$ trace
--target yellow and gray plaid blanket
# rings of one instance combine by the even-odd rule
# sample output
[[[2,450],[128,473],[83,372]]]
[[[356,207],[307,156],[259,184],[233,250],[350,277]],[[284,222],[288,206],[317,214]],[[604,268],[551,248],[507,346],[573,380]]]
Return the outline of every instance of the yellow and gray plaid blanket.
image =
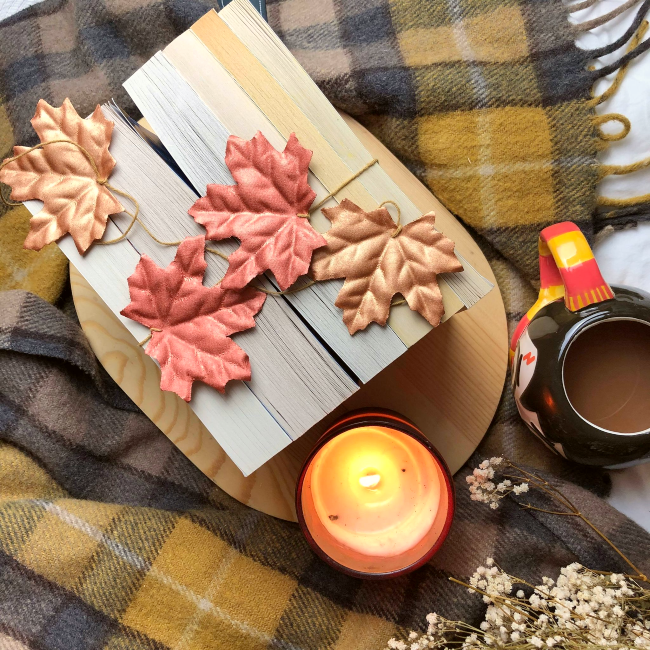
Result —
[[[321,2],[286,0],[269,4],[269,20],[289,48],[335,104],[355,116],[389,147],[432,191],[454,213],[488,242],[493,252],[512,262],[528,280],[538,277],[537,237],[540,229],[562,220],[574,220],[590,239],[603,225],[628,222],[631,205],[607,206],[607,210],[597,211],[596,186],[604,172],[596,157],[605,144],[600,127],[605,118],[594,116],[597,99],[590,96],[593,83],[650,48],[650,40],[640,44],[606,69],[590,70],[589,61],[629,43],[631,47],[650,3],[640,3],[626,36],[599,51],[580,50],[573,44],[580,28],[569,26],[567,8],[556,0],[385,0]],[[644,202],[632,202],[638,214],[650,211],[650,194]]]
[[[3,292],[0,314],[0,647],[4,650],[195,649],[382,650],[388,638],[409,628],[422,628],[429,610],[478,623],[484,609],[482,599],[447,581],[450,575],[467,578],[489,555],[514,574],[533,580],[558,573],[560,567],[577,560],[591,567],[625,570],[617,556],[575,519],[522,510],[510,499],[498,512],[470,500],[463,469],[456,477],[457,515],[448,541],[431,563],[409,576],[383,582],[361,581],[335,572],[311,553],[296,524],[281,521],[247,508],[226,495],[199,472],[118,389],[100,368],[77,325],[59,310],[29,292]],[[650,571],[650,536],[595,495],[573,484],[556,480],[569,497],[609,535],[642,570]]]
[[[622,569],[615,555],[572,520],[521,510],[511,501],[496,513],[470,501],[462,471],[457,475],[458,513],[449,541],[434,561],[413,575],[384,583],[364,582],[336,574],[312,555],[295,526],[260,514],[231,500],[195,469],[103,373],[74,321],[32,293],[54,303],[65,281],[66,261],[54,246],[36,254],[19,248],[29,218],[22,207],[0,214],[0,289],[25,289],[0,293],[0,648],[76,649],[113,648],[259,648],[371,650],[407,628],[422,628],[429,610],[477,623],[484,607],[479,599],[448,583],[448,575],[466,577],[490,555],[513,573],[533,580],[574,560],[603,569]],[[511,324],[533,303],[537,230],[551,222],[571,218],[591,235],[604,224],[644,218],[646,204],[597,207],[594,188],[603,171],[596,158],[602,144],[590,86],[600,71],[589,70],[588,59],[604,52],[579,52],[561,0],[276,0],[268,4],[269,21],[335,104],[356,116],[394,150],[476,234],[497,274]],[[111,97],[136,114],[120,83],[212,5],[206,0],[47,0],[0,25],[0,156],[9,155],[12,145],[35,142],[29,122],[39,97],[57,105],[68,95],[82,115]],[[500,453],[545,470],[644,570],[649,570],[650,536],[594,495],[606,492],[605,477],[553,458],[524,431],[508,390],[480,453]],[[626,37],[606,49],[624,48],[640,25],[650,1],[644,0]],[[648,48],[644,43],[619,64]]]

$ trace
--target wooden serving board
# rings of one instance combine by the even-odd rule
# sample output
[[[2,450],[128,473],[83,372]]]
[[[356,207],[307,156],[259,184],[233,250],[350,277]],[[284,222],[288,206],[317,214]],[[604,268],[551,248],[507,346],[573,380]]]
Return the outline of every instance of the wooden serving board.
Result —
[[[381,166],[422,212],[436,211],[436,227],[457,243],[470,263],[495,285],[494,289],[469,310],[459,313],[428,334],[378,375],[373,378],[326,418],[248,477],[244,477],[185,402],[172,393],[160,391],[160,369],[71,264],[72,293],[81,325],[99,361],[115,381],[172,442],[205,474],[226,492],[248,506],[280,518],[295,521],[294,492],[298,473],[304,459],[320,435],[331,422],[345,412],[367,406],[392,409],[411,419],[441,452],[453,473],[459,469],[476,448],[486,432],[500,399],[507,367],[508,337],[504,305],[489,264],[467,231],[413,175],[370,133],[348,116],[343,117],[370,153],[379,160]]]

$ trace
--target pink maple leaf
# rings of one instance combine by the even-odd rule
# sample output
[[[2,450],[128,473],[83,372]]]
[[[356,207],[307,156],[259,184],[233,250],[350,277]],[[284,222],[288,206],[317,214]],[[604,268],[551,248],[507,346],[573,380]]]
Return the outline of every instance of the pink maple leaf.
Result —
[[[272,271],[281,289],[285,290],[308,271],[313,251],[326,244],[326,240],[309,224],[309,219],[298,215],[307,215],[315,194],[307,182],[308,173],[312,152],[302,147],[292,133],[283,152],[276,151],[262,133],[258,132],[250,141],[232,135],[228,141],[225,160],[237,185],[207,185],[206,196],[196,201],[188,213],[207,229],[207,239],[216,240],[237,237],[242,245],[229,257],[230,267],[222,282],[224,288],[241,288],[258,275],[268,270]]]
[[[186,401],[190,400],[193,381],[200,380],[223,393],[227,382],[232,379],[251,380],[251,371],[248,354],[229,338],[231,334],[255,327],[254,317],[262,307],[267,296],[251,287],[238,290],[226,290],[222,283],[213,287],[203,287],[203,276],[207,266],[204,256],[205,240],[204,235],[185,239],[179,246],[174,260],[165,268],[158,267],[146,254],[142,256],[134,272],[128,279],[131,303],[120,313],[152,329],[151,339],[145,352],[159,362],[161,369],[161,389],[175,392]]]

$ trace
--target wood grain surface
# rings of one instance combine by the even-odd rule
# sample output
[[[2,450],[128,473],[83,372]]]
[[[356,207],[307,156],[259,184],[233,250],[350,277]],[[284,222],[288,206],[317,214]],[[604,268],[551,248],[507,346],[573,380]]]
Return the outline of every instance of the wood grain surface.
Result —
[[[295,483],[304,458],[327,426],[344,412],[366,406],[393,409],[411,419],[441,452],[453,472],[457,471],[476,448],[487,430],[500,398],[507,367],[508,341],[505,310],[494,276],[484,256],[467,231],[411,173],[373,136],[351,118],[343,116],[368,150],[422,213],[434,210],[437,216],[436,227],[457,242],[472,265],[495,285],[494,289],[469,310],[459,313],[428,334],[316,426],[248,477],[244,477],[183,400],[159,389],[160,373],[158,367],[71,264],[71,281],[74,300],[81,325],[99,361],[118,384],[175,445],[205,474],[230,495],[253,508],[280,518],[295,521],[294,497]]]

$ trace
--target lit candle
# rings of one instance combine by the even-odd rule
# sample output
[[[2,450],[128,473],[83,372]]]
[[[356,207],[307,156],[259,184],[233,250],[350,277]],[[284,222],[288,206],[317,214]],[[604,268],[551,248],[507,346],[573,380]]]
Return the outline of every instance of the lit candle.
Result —
[[[308,541],[320,556],[334,566],[348,573],[364,577],[385,577],[412,570],[427,561],[444,540],[453,517],[453,486],[449,472],[443,460],[422,434],[409,422],[396,414],[363,412],[347,416],[328,430],[321,439],[303,467],[297,489],[297,509],[299,521]]]

